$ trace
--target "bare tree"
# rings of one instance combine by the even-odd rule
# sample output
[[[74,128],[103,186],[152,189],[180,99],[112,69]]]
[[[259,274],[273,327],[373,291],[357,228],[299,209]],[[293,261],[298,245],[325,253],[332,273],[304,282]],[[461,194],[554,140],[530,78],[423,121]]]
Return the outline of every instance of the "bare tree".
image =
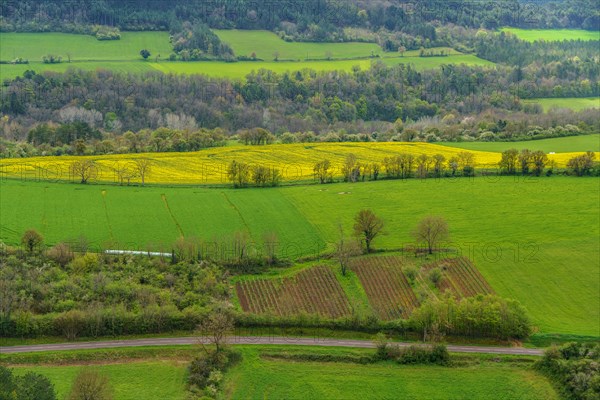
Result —
[[[113,389],[109,381],[108,377],[91,368],[83,368],[75,378],[71,391],[68,396],[68,400],[113,400]]]
[[[80,183],[85,184],[89,181],[88,180],[96,176],[97,172],[96,163],[92,160],[87,159],[83,160],[74,161],[71,165],[71,174],[78,177],[80,179]]]
[[[383,220],[375,215],[370,209],[364,209],[359,211],[355,217],[354,232],[355,236],[360,237],[365,241],[366,248],[366,252],[370,254],[372,241],[380,234],[383,228],[384,224]]]
[[[151,172],[151,167],[152,169],[153,162],[151,159],[145,158],[139,158],[134,161],[136,166],[137,172],[141,179],[142,186],[144,186],[147,175]]]
[[[413,236],[418,243],[425,243],[428,249],[428,253],[432,255],[434,247],[442,241],[447,239],[449,235],[448,225],[444,218],[439,216],[427,216],[420,221],[415,229],[412,233]]]
[[[219,353],[226,348],[228,341],[228,337],[234,329],[234,321],[232,316],[228,309],[224,307],[216,307],[212,313],[198,326],[198,331],[201,336],[199,343],[208,355],[210,353],[205,345],[206,343],[214,345],[216,353]]]
[[[340,269],[343,276],[346,276],[349,265],[350,257],[360,254],[360,248],[356,241],[352,240],[346,238],[342,227],[340,224],[339,228],[340,234],[340,239],[336,246],[336,256],[340,265]]]

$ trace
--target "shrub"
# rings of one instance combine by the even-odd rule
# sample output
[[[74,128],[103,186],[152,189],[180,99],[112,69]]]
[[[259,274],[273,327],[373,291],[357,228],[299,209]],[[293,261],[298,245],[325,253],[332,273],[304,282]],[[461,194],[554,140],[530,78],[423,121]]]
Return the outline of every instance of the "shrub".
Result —
[[[387,358],[395,361],[400,364],[435,364],[444,365],[448,364],[450,357],[446,346],[442,344],[430,345],[432,346],[414,345],[403,347],[395,345],[387,347]]]
[[[442,277],[442,271],[437,267],[432,269],[431,269],[428,275],[429,280],[435,285],[436,285],[441,281]]]
[[[76,377],[73,383],[72,389],[67,398],[69,400],[113,400],[113,389],[109,381],[108,377],[93,369],[87,368],[83,368]]]

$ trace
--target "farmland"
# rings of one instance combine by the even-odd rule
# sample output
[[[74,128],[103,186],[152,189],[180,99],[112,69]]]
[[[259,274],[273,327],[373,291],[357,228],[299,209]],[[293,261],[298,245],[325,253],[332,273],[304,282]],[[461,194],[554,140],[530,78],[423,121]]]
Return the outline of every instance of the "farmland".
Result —
[[[274,53],[278,53],[279,60],[304,60],[352,58],[366,58],[384,53],[376,43],[325,43],[303,42],[287,42],[278,37],[275,33],[261,30],[213,30],[221,40],[231,46],[235,54],[239,56],[250,56],[254,52],[256,57],[265,61],[274,59]]]
[[[1,241],[18,245],[20,235],[27,229],[34,228],[41,232],[50,244],[84,235],[96,246],[170,249],[172,243],[182,234],[225,245],[232,242],[231,233],[244,230],[259,249],[265,233],[274,233],[279,237],[278,254],[293,259],[303,255],[315,255],[327,249],[331,250],[341,222],[349,235],[353,216],[361,208],[371,208],[384,219],[386,233],[373,244],[378,248],[395,249],[412,242],[410,231],[421,217],[428,214],[443,215],[450,225],[452,245],[461,254],[471,258],[483,276],[498,295],[517,299],[525,305],[542,332],[597,335],[600,311],[598,273],[593,267],[600,263],[597,250],[598,214],[595,210],[599,200],[596,178],[567,178],[478,177],[472,178],[365,182],[353,184],[295,186],[271,189],[213,189],[193,187],[128,187],[3,180],[0,202]],[[576,203],[577,207],[564,207]]]
[[[281,73],[306,69],[351,71],[355,65],[363,69],[371,68],[372,55],[380,55],[383,62],[388,65],[409,63],[419,70],[437,68],[444,64],[461,64],[490,66],[494,64],[470,54],[462,54],[448,48],[432,49],[436,51],[444,50],[448,57],[418,57],[418,51],[409,51],[402,55],[394,52],[383,53],[378,45],[371,43],[307,43],[287,42],[268,31],[257,31],[216,30],[217,34],[232,46],[237,55],[249,56],[253,51],[262,61],[243,61],[234,63],[214,61],[185,62],[166,61],[172,50],[167,32],[122,32],[120,41],[98,41],[93,36],[58,33],[3,33],[0,43],[0,60],[8,61],[21,57],[29,60],[30,64],[4,64],[0,69],[0,79],[7,79],[22,75],[26,70],[63,72],[70,68],[87,70],[106,69],[125,73],[129,72],[138,73],[157,71],[176,74],[205,74],[211,76],[241,79],[253,70],[266,69]],[[61,55],[64,62],[57,64],[43,64],[41,58],[47,54]],[[152,55],[146,62],[140,58],[139,51],[143,48],[148,49]],[[279,53],[279,61],[273,61],[275,51]],[[258,49],[255,43],[262,43]]]
[[[301,314],[316,314],[333,319],[349,315],[350,310],[348,301],[340,284],[331,269],[324,266],[318,266],[302,271],[295,276],[281,279],[264,279],[244,280],[236,282],[236,290],[242,309],[247,312],[258,314],[266,314],[280,316],[289,316]]]
[[[547,112],[553,108],[563,108],[570,109],[576,111],[587,109],[596,109],[600,108],[600,98],[546,98],[530,99],[524,100],[524,103],[535,103],[540,104],[545,112]]]
[[[442,279],[436,285],[440,292],[448,291],[458,298],[475,296],[479,294],[486,294],[493,293],[493,289],[469,259],[465,257],[446,259],[431,264],[425,269],[428,270],[438,267],[442,271],[443,275]]]
[[[511,33],[523,40],[532,42],[540,40],[551,41],[578,40],[600,40],[600,32],[575,29],[530,29],[508,28],[503,28],[502,31]]]
[[[146,183],[161,184],[227,184],[227,167],[233,161],[266,165],[280,170],[284,182],[293,182],[312,181],[314,177],[313,168],[315,163],[327,158],[331,161],[336,178],[341,174],[341,167],[346,156],[352,152],[362,162],[382,162],[384,158],[404,153],[433,155],[439,153],[449,159],[464,150],[451,147],[425,143],[377,142],[379,143],[322,143],[273,145],[265,146],[231,146],[184,153],[155,153],[91,156],[86,158],[96,162],[94,175],[90,181],[99,182],[118,183],[116,169],[124,167],[133,168],[132,161],[142,158],[151,158],[153,165],[146,179]],[[77,179],[69,172],[73,162],[82,158],[70,156],[36,157],[24,159],[0,159],[0,173],[3,177],[73,181]],[[473,151],[477,167],[495,169],[501,157],[500,153],[480,151]],[[549,159],[555,161],[559,167],[564,167],[569,159],[576,154],[570,153],[549,154]],[[535,142],[531,142],[531,149],[536,150]]]
[[[511,148],[515,148],[519,150],[524,149],[538,149],[547,152],[583,152],[587,151],[600,152],[600,134],[593,134],[591,135],[585,135],[536,140],[512,142],[446,142],[441,144],[445,145],[475,151],[501,152]]]
[[[357,274],[371,304],[378,317],[383,320],[388,320],[400,318],[407,318],[413,309],[419,305],[412,289],[401,269],[402,261],[400,257],[388,256],[386,257],[375,257],[358,259],[354,261],[351,269]]]

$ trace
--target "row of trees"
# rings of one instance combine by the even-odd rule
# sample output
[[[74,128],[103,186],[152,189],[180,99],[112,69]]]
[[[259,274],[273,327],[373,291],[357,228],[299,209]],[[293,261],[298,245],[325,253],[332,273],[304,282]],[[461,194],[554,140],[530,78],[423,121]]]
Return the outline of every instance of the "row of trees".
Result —
[[[247,187],[251,182],[257,187],[273,187],[279,185],[282,177],[279,169],[263,165],[250,165],[246,163],[233,160],[229,165],[228,170],[228,178],[235,188],[240,188]]]

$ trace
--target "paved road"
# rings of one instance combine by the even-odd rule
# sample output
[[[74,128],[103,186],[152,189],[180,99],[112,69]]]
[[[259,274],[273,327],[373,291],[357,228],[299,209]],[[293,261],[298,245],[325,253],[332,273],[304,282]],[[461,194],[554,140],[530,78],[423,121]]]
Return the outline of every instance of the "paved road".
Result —
[[[87,342],[80,342],[34,345],[0,347],[0,354],[52,351],[76,350],[87,349],[99,349],[125,347],[180,345],[189,345],[198,343],[198,337],[181,337],[179,338],[166,338],[122,340]],[[247,336],[235,336],[230,338],[230,344],[290,345],[323,346],[358,348],[373,348],[374,344],[370,341],[364,340],[321,338],[291,337]],[[465,346],[449,345],[448,350],[452,352],[496,354],[507,355],[528,355],[541,356],[544,351],[538,349],[474,346]],[[407,346],[411,343],[397,343],[401,346]]]

